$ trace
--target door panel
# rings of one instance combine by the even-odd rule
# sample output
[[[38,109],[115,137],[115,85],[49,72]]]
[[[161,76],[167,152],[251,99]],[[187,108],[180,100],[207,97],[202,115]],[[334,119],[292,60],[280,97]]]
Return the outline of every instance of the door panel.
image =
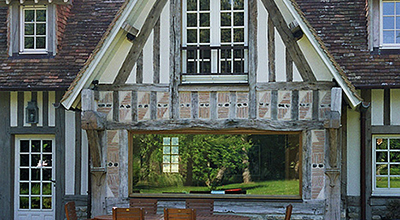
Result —
[[[14,215],[15,219],[25,219],[29,220],[42,219],[55,219],[55,186],[54,182],[55,172],[54,162],[55,156],[54,136],[39,135],[41,136],[16,136],[15,165],[15,208]]]

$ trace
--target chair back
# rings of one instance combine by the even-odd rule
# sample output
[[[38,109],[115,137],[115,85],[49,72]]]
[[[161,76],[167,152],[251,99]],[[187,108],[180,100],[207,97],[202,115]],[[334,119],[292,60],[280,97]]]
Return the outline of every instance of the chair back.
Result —
[[[144,210],[141,208],[121,208],[113,207],[112,212],[113,216],[113,220],[144,220]]]
[[[164,220],[195,220],[196,218],[196,210],[192,209],[185,209],[169,208],[165,208],[164,211]]]
[[[186,208],[189,209],[194,209],[196,210],[196,214],[208,215],[212,215],[213,214],[214,206],[214,200],[212,199],[187,199],[186,202]]]
[[[130,208],[143,208],[145,214],[156,215],[157,211],[157,199],[130,199]]]
[[[75,220],[79,219],[77,217],[75,206],[75,202],[71,201],[65,204],[65,211],[67,220]]]
[[[290,220],[291,219],[292,209],[293,208],[291,204],[289,204],[286,208],[285,220]]]

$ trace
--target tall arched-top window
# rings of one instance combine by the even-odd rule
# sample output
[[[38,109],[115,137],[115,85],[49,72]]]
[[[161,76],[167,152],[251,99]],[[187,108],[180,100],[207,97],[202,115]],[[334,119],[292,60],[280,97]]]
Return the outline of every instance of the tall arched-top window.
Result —
[[[247,23],[248,19],[247,12],[247,0],[183,0],[183,29],[182,50],[183,64],[182,83],[197,83],[201,82],[246,83],[248,79],[248,38]]]

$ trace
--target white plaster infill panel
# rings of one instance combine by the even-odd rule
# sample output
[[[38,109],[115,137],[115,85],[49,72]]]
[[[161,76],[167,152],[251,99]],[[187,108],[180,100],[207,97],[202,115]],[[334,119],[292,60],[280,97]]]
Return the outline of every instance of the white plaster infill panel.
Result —
[[[390,119],[391,125],[400,125],[400,119],[399,115],[400,105],[400,89],[391,89],[390,92]]]
[[[359,112],[349,109],[347,112],[347,159],[346,157],[347,165],[347,192],[349,196],[360,196],[360,163],[358,158],[360,158],[360,142],[361,138],[360,136],[361,132],[360,131],[360,119],[359,121],[360,116]]]
[[[383,125],[384,123],[384,90],[382,89],[378,89],[380,90],[372,90],[371,93],[371,119],[372,125]]]

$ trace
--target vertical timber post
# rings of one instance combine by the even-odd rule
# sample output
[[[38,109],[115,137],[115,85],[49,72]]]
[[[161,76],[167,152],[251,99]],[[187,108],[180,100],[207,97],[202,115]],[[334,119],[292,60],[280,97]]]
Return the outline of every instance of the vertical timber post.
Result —
[[[339,146],[340,141],[339,130],[341,126],[341,119],[342,97],[342,89],[337,87],[331,88],[331,110],[327,121],[325,121],[325,128],[327,129],[328,147],[327,145],[326,163],[326,169],[325,173],[327,177],[325,186],[326,204],[325,219],[341,219],[341,205],[341,163],[338,159],[341,153],[341,146]]]
[[[102,150],[103,143],[102,139],[104,127],[105,116],[98,112],[97,111],[94,91],[89,89],[84,89],[81,94],[82,112],[81,119],[81,123],[82,129],[86,130],[89,148],[90,162],[91,194],[91,213],[96,215],[105,214],[106,182],[106,167],[104,163]]]

